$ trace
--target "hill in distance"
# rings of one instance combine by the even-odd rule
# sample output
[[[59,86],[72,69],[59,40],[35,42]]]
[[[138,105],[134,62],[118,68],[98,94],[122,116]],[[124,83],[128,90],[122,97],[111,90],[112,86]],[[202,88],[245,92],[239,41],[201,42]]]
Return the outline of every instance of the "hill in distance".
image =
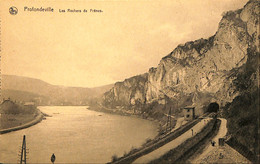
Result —
[[[107,91],[112,88],[112,84],[99,87],[92,88],[76,87],[69,87],[54,85],[48,83],[38,79],[12,75],[2,75],[2,80],[1,78],[2,84],[1,97],[6,99],[11,98],[12,100],[25,102],[29,101],[33,101],[40,105],[88,105],[92,101],[100,96]]]

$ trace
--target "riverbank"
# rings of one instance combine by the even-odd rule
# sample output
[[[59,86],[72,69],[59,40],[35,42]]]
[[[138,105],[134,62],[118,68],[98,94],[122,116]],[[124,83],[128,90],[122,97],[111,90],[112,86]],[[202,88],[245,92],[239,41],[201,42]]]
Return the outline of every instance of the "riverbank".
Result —
[[[153,150],[155,148],[154,146],[150,147],[152,145],[155,143],[159,142],[159,140],[163,139],[163,142],[160,142],[160,144],[163,144],[168,141],[166,141],[172,133],[171,132],[166,134],[164,124],[165,126],[165,122],[161,120],[159,120],[149,117],[145,117],[140,113],[135,113],[134,110],[130,110],[119,108],[112,109],[99,105],[97,105],[93,106],[89,106],[88,110],[93,110],[93,111],[105,113],[115,115],[125,116],[148,120],[153,122],[156,124],[157,132],[157,136],[151,139],[152,138],[147,138],[146,140],[141,147],[135,148],[134,147],[127,153],[126,151],[124,155],[125,156],[119,157],[115,154],[111,157],[112,159],[112,163],[116,161],[120,161],[125,158],[127,157],[127,160],[130,156],[131,160],[128,161],[133,161],[136,157],[145,152]],[[177,121],[173,119],[172,124],[173,129],[175,126]],[[135,154],[133,159],[133,154]],[[145,149],[145,151],[142,150]],[[147,149],[148,146],[149,148]],[[141,150],[141,154],[140,152]],[[137,152],[137,156],[136,154]]]
[[[111,114],[115,114],[125,116],[132,116],[132,114],[125,112],[121,110],[114,109],[110,109],[103,106],[89,106],[89,108],[87,109],[95,111],[100,112]]]
[[[134,113],[133,110],[122,110],[122,108],[117,108],[113,109],[107,108],[103,106],[97,105],[99,106],[89,106],[89,108],[87,109],[92,110],[98,112],[106,113],[109,114],[113,114],[122,116],[126,116],[138,118],[148,120],[154,122],[156,124],[158,132],[158,137],[162,132],[163,126],[165,123],[166,122],[149,117],[144,117],[139,113]],[[173,125],[171,126],[174,127],[176,123],[176,121],[172,121]]]
[[[20,130],[26,128],[27,128],[36,124],[40,122],[41,122],[44,117],[44,116],[40,110],[38,108],[36,112],[34,113],[36,114],[31,115],[31,117],[28,122],[28,119],[20,119],[25,115],[19,115],[20,121],[19,125],[18,126],[16,121],[16,123],[12,122],[15,118],[15,116],[11,116],[13,117],[8,124],[9,127],[7,128],[1,128],[0,130],[0,134],[8,133],[14,131]],[[1,117],[1,121],[3,121],[2,119]]]
[[[196,125],[200,120],[201,119],[198,119],[191,121],[186,124],[185,125],[178,128],[176,130],[163,135],[160,135],[155,138],[154,139],[149,141],[143,145],[139,148],[131,151],[127,154],[124,155],[124,156],[117,159],[114,159],[111,163],[119,164],[122,163],[131,163],[135,161],[136,159],[141,157],[147,154],[152,152],[157,149],[171,141],[175,139],[184,133],[192,127]]]
[[[165,123],[166,125],[166,122],[167,121],[158,119],[150,117],[149,117],[142,115],[142,113],[135,111],[132,109],[119,108],[119,107],[113,109],[109,108],[100,105],[97,105],[93,106],[89,106],[89,108],[87,109],[95,111],[100,112],[111,114],[114,114],[124,116],[129,116],[144,119],[155,122],[162,128]],[[176,123],[176,120],[172,120],[172,127],[174,127]]]

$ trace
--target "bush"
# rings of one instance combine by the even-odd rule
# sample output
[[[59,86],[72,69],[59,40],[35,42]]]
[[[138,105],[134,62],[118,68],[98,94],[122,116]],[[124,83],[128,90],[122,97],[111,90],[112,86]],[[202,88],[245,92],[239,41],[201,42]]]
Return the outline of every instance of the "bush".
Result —
[[[114,162],[118,160],[118,156],[115,154],[110,158],[112,158],[112,162]]]
[[[143,146],[144,146],[151,142],[152,140],[149,138],[148,137],[142,145]]]

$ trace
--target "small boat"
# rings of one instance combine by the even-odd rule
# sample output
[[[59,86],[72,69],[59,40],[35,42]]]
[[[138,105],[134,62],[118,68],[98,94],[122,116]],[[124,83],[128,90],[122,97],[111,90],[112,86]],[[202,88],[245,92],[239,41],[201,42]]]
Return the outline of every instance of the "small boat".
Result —
[[[97,116],[103,116],[101,114]]]

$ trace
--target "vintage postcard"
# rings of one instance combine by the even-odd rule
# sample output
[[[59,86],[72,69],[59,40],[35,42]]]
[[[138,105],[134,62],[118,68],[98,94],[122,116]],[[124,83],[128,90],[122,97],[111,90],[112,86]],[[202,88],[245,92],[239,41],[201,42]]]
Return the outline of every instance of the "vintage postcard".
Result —
[[[126,163],[259,163],[259,32],[260,0],[57,0],[0,0],[0,48],[1,64],[0,115],[0,163]]]

